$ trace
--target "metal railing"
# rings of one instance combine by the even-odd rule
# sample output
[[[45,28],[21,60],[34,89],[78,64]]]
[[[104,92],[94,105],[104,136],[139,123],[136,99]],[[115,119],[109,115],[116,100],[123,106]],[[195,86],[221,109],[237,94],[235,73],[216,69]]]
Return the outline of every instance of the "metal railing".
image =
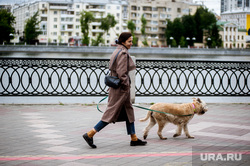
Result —
[[[135,86],[136,96],[250,96],[250,62],[242,61],[233,62],[229,61],[200,61],[178,60],[160,60],[138,59],[136,61],[137,70],[136,68]],[[104,83],[104,77],[108,67],[109,59],[89,59],[39,58],[0,58],[0,96],[103,96],[108,95],[107,88]]]

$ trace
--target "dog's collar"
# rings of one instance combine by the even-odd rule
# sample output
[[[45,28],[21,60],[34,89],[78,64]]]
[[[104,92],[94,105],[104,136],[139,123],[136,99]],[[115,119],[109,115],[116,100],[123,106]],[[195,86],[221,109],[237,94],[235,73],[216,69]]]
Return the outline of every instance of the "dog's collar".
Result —
[[[193,109],[194,107],[194,112],[196,112],[196,109],[194,103],[192,103]]]

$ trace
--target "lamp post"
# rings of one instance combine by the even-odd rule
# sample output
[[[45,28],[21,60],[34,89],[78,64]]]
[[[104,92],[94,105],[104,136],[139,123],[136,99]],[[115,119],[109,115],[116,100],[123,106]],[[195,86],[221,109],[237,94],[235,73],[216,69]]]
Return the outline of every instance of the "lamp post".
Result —
[[[187,42],[188,46],[188,50],[190,47],[189,43],[190,39],[189,37],[186,37]]]
[[[208,39],[207,37],[207,50],[209,47],[208,46],[211,40],[210,36]]]
[[[194,36],[192,39],[193,43],[193,47],[194,45],[194,43],[196,39]]]
[[[14,35],[11,33],[9,35],[10,37],[10,41],[11,39]],[[15,43],[14,44],[15,46]]]
[[[171,35],[170,39],[171,43],[169,46],[169,48],[171,48],[172,42],[173,38],[174,39]]]
[[[146,37],[148,38],[149,41],[150,39],[150,45],[149,45],[151,48],[151,36]]]

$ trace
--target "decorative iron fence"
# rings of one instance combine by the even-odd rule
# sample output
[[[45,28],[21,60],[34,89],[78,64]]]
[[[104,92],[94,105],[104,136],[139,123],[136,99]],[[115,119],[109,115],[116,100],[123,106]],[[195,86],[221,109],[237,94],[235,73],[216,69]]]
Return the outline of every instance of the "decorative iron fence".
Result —
[[[136,96],[250,96],[250,62],[242,61],[233,62],[217,61],[200,61],[178,60],[156,60],[136,59],[136,67],[137,65],[135,81]],[[105,96],[108,92],[103,80],[109,63],[109,59],[65,59],[61,58],[56,59],[34,58],[0,58],[0,96]]]

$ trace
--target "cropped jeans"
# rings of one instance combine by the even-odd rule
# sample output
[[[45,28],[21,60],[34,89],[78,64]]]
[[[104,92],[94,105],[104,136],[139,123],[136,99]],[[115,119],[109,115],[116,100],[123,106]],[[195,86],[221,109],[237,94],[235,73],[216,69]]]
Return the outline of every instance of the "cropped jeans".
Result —
[[[127,121],[126,122],[127,133],[128,135],[135,134],[135,127],[134,122],[130,123],[131,122]],[[99,121],[94,127],[94,129],[98,132],[108,125],[109,123],[103,121]]]

